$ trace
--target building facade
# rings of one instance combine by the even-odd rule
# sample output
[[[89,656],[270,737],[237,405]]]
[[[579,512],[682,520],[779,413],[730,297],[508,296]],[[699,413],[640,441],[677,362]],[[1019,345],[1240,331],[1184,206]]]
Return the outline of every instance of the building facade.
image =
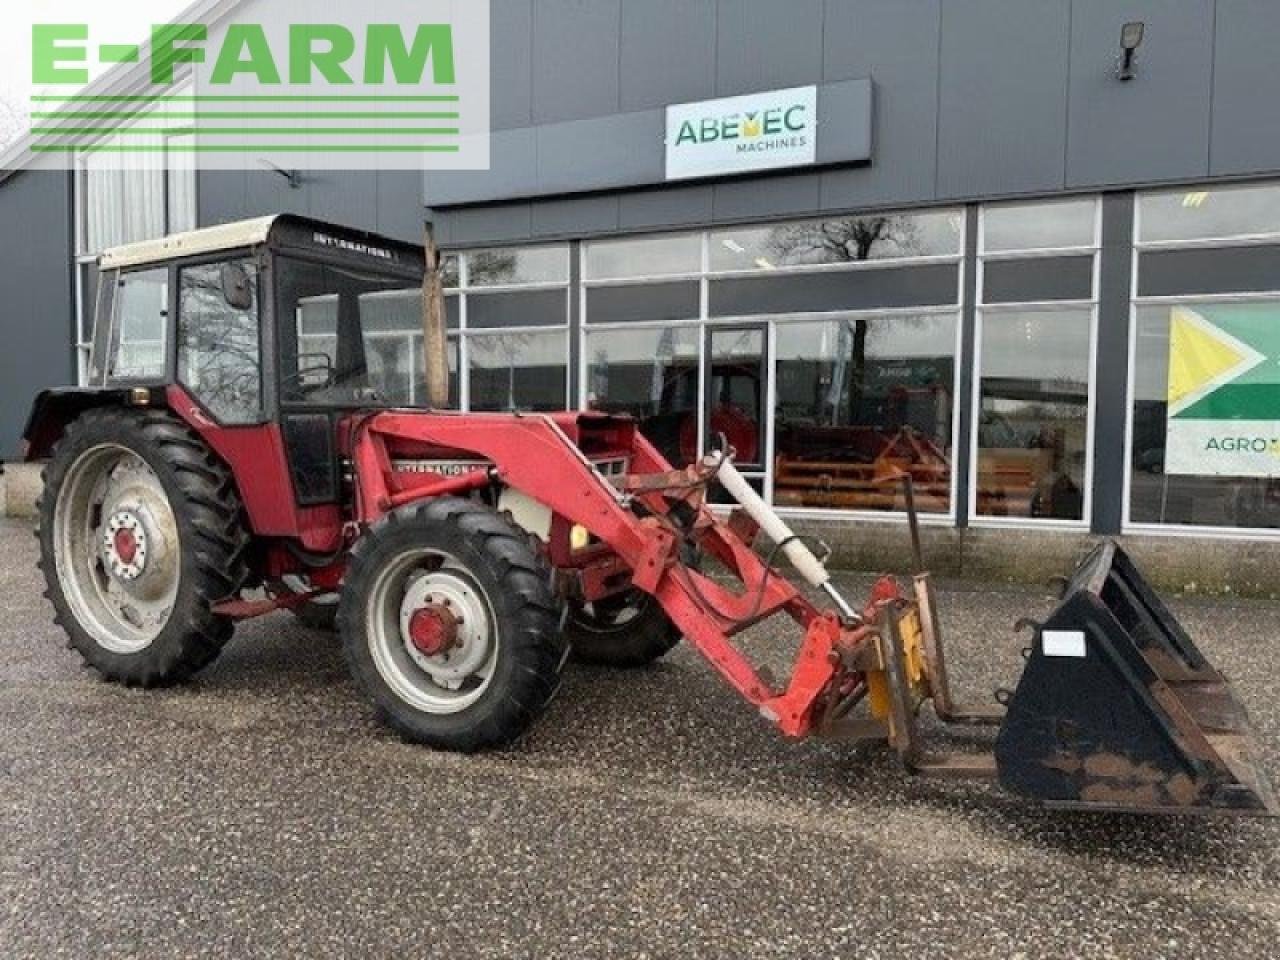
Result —
[[[285,210],[418,240],[428,220],[445,250],[456,402],[470,410],[578,407],[631,412],[673,460],[687,460],[723,433],[765,497],[841,543],[850,561],[872,564],[903,513],[901,492],[882,477],[893,468],[911,472],[930,540],[978,567],[1026,573],[1031,545],[1053,565],[1093,536],[1122,534],[1169,560],[1169,580],[1218,579],[1264,590],[1280,549],[1280,439],[1275,340],[1280,343],[1280,115],[1266,106],[1280,79],[1270,38],[1280,35],[1280,7],[1264,0],[963,0],[492,0],[492,169],[483,173],[312,173],[293,180],[272,170],[132,172],[19,173],[0,184],[0,279],[0,320],[12,340],[37,343],[35,361],[0,355],[0,454],[12,455],[30,390],[82,370],[96,254],[114,242]],[[776,146],[777,168],[749,157],[685,170],[671,116],[695,119],[692,137],[759,138]],[[420,338],[409,329],[386,335],[380,356],[388,385],[414,400]],[[787,127],[744,131],[742,118],[782,97],[812,98],[807,152]],[[1144,24],[1127,79],[1120,36],[1125,23]]]

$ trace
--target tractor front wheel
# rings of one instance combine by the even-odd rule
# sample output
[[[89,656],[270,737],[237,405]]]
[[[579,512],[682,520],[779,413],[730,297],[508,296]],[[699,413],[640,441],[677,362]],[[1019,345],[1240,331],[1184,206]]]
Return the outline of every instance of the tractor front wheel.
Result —
[[[466,499],[445,497],[395,510],[370,528],[353,548],[338,613],[338,626],[351,673],[383,720],[407,739],[439,748],[468,752],[509,743],[526,730],[543,711],[558,689],[566,645],[559,633],[550,570],[522,531],[489,507]]]

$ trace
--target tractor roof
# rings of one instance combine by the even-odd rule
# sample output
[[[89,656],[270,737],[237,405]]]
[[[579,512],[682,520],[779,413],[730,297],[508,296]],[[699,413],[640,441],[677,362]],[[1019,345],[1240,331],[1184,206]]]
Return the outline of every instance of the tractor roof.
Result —
[[[130,267],[265,245],[311,246],[318,245],[355,254],[364,254],[399,263],[416,263],[422,260],[421,248],[375,234],[285,214],[223,224],[112,248],[101,254],[100,269],[104,270]]]

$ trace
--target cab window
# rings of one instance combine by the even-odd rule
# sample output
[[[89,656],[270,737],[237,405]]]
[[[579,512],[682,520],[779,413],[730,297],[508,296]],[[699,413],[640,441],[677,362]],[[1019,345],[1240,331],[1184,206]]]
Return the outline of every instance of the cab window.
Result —
[[[179,288],[177,350],[178,375],[181,383],[222,424],[258,423],[262,415],[262,386],[257,265],[250,259],[237,260],[182,268],[179,272]]]
[[[108,370],[108,380],[122,381],[163,379],[165,374],[168,310],[168,269],[162,268],[121,274],[117,285]]]
[[[421,288],[414,282],[342,266],[307,262],[284,257],[277,259],[279,280],[280,389],[283,402],[323,405],[411,405],[423,401],[422,325]]]

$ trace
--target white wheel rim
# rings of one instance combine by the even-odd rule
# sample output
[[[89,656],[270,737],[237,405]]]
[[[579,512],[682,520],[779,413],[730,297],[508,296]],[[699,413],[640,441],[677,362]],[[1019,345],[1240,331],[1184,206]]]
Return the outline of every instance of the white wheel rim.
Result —
[[[475,703],[490,687],[500,647],[495,617],[488,599],[464,566],[450,554],[424,548],[405,551],[388,563],[374,581],[366,610],[368,648],[379,674],[398,698],[418,711],[440,715],[458,713]],[[447,607],[457,620],[457,643],[452,649],[434,656],[425,655],[412,642],[408,630],[413,613],[432,604]]]
[[[176,600],[181,574],[181,552],[175,515],[157,475],[135,452],[116,444],[103,444],[82,453],[67,471],[55,501],[53,540],[56,571],[64,596],[78,624],[104,649],[122,655],[136,654],[150,646],[167,625]]]

